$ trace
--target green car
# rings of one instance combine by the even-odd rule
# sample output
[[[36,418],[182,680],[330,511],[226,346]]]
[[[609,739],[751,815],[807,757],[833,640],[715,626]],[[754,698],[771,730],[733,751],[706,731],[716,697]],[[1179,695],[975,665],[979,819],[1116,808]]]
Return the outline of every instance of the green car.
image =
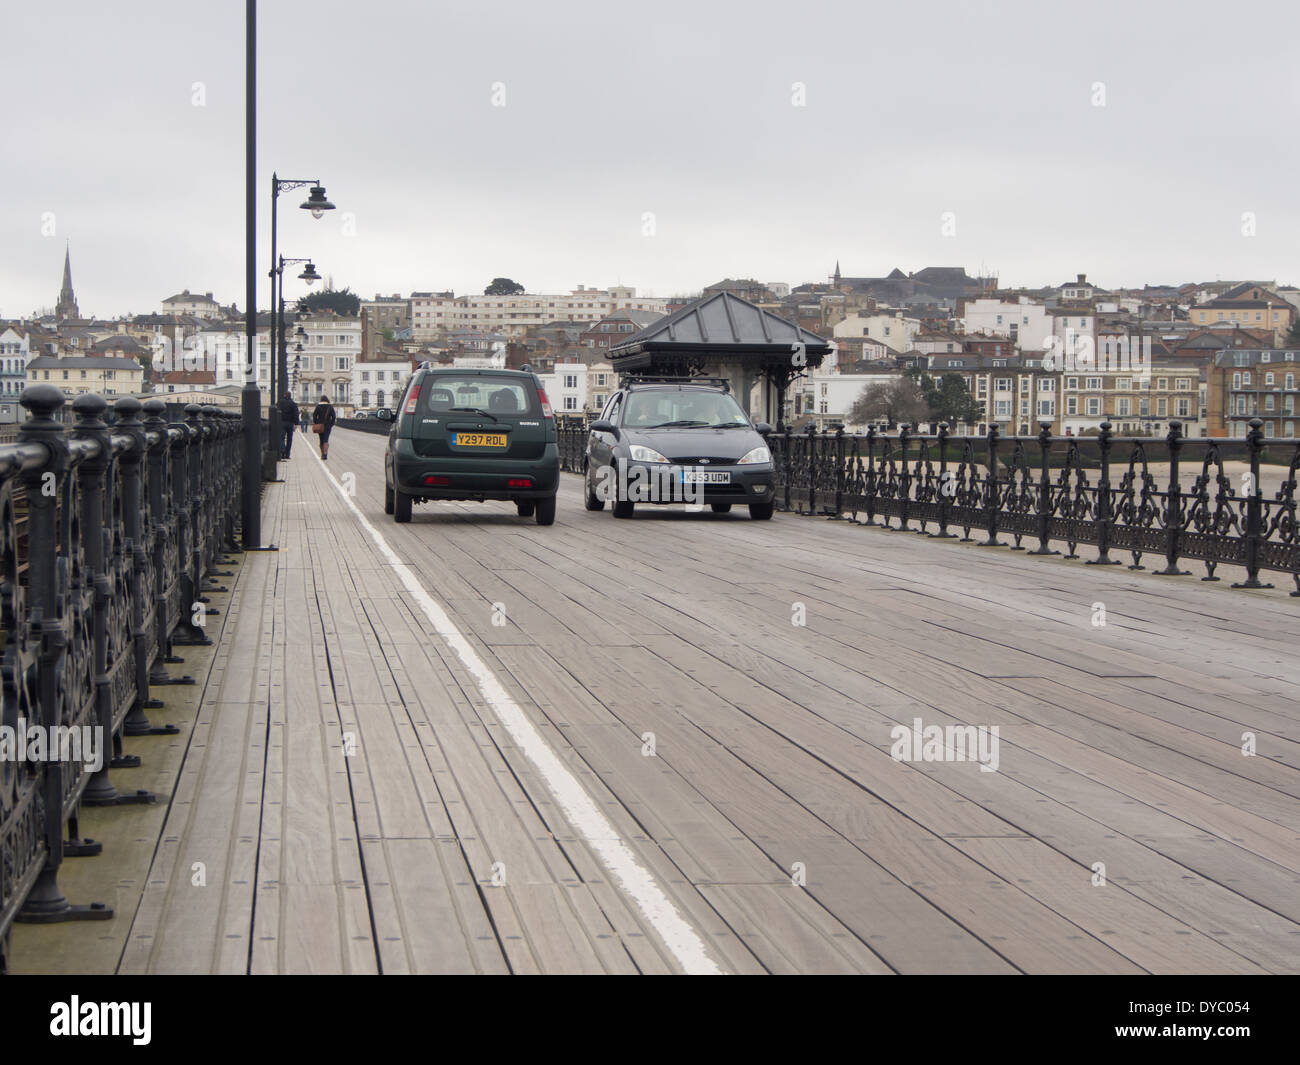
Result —
[[[526,370],[423,368],[413,373],[393,422],[385,455],[385,510],[399,523],[410,522],[413,503],[438,500],[511,500],[521,517],[534,516],[540,526],[554,523],[560,468],[554,415],[538,376]]]

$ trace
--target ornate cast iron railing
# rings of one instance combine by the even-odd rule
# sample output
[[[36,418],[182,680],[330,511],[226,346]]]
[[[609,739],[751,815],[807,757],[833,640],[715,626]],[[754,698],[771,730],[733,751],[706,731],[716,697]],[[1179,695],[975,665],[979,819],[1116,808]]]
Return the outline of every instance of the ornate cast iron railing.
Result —
[[[582,474],[589,434],[587,427],[588,422],[585,415],[576,415],[556,414],[557,441],[561,470]]]
[[[1188,575],[1179,563],[1192,559],[1205,565],[1204,580],[1216,582],[1218,565],[1241,566],[1247,578],[1232,587],[1272,587],[1259,580],[1261,569],[1289,574],[1300,597],[1300,532],[1297,525],[1297,471],[1300,466],[1300,440],[1265,439],[1260,419],[1252,419],[1245,439],[1183,438],[1180,421],[1173,421],[1165,438],[1115,437],[1105,422],[1096,437],[1054,437],[1046,423],[1037,436],[1001,438],[995,427],[984,437],[951,437],[943,423],[933,435],[904,427],[894,435],[871,428],[865,435],[846,435],[842,427],[832,432],[783,432],[770,435],[779,508],[954,539],[961,529],[961,540],[1021,550],[1036,540],[1030,554],[1059,554],[1051,543],[1063,544],[1072,560],[1080,544],[1096,545],[1095,565],[1121,564],[1110,552],[1129,553],[1132,569],[1143,569],[1146,554],[1164,558],[1158,575]],[[1279,488],[1266,495],[1260,473],[1265,451],[1283,477]],[[1236,482],[1224,472],[1229,450],[1239,451],[1250,469]],[[1168,476],[1157,477],[1150,467],[1167,462]],[[1182,473],[1190,461],[1198,472],[1190,479]]]
[[[48,384],[26,389],[20,401],[30,416],[19,428],[17,443],[0,445],[0,668],[3,679],[0,749],[0,972],[3,968],[12,921],[47,922],[110,918],[113,911],[101,905],[72,906],[56,882],[63,857],[97,854],[101,845],[78,834],[79,807],[153,801],[148,792],[119,793],[109,770],[140,764],[122,751],[123,736],[176,732],[174,726],[152,727],[144,711],[161,707],[150,687],[194,682],[167,674],[175,645],[212,642],[204,635],[205,595],[223,553],[238,550],[236,519],[240,509],[240,418],[211,407],[185,406],[185,421],[168,424],[161,400],[118,399],[111,411],[103,397],[87,394],[73,401],[70,432],[63,393]],[[90,749],[100,752],[100,764],[86,761]],[[95,737],[89,749],[71,740]]]

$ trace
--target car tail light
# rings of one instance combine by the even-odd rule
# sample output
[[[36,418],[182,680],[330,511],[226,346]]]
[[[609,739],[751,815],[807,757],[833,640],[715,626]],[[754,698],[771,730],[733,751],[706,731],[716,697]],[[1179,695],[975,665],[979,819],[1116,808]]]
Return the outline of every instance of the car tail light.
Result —
[[[539,388],[538,393],[544,417],[549,419],[553,419],[554,415],[546,393],[544,388]]]
[[[409,393],[404,410],[404,414],[414,414],[420,391],[420,384],[413,384]]]
[[[531,488],[534,486],[533,479],[529,477],[524,477],[520,478],[508,478],[508,488]]]
[[[439,475],[427,475],[424,479],[425,486],[449,486],[450,482],[449,476]]]

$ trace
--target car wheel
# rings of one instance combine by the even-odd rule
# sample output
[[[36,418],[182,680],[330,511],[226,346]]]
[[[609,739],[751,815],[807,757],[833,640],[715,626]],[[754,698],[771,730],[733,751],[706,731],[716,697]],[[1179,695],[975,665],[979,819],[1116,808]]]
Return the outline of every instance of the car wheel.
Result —
[[[605,501],[593,489],[584,476],[585,499],[584,503],[586,511],[600,511],[604,509]]]
[[[714,513],[723,514],[730,512],[732,508],[732,504],[728,503],[714,503],[710,505],[712,510]]]
[[[412,497],[402,493],[394,492],[394,522],[399,523],[410,523],[412,514]]]
[[[635,503],[630,500],[615,500],[612,507],[613,517],[620,519],[627,519],[632,517],[634,512]]]
[[[394,492],[392,486],[386,482],[385,484],[384,505],[384,513],[390,515],[394,513]]]
[[[516,500],[517,515],[521,517],[530,517],[534,515],[535,504],[535,500]]]
[[[555,495],[536,500],[535,516],[537,524],[541,526],[548,526],[553,524],[555,519],[557,499]]]
[[[768,520],[772,518],[774,509],[773,503],[753,503],[749,504],[750,517],[754,520]]]

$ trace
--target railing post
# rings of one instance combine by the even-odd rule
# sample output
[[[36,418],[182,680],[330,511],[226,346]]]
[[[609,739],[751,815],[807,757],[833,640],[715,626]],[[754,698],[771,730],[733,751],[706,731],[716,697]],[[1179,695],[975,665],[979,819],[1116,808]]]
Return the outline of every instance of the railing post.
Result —
[[[97,451],[82,460],[77,471],[80,499],[80,528],[86,578],[92,593],[91,631],[96,729],[99,733],[101,749],[106,750],[110,742],[118,753],[114,725],[114,709],[108,669],[108,619],[110,600],[118,594],[107,571],[105,550],[104,507],[104,483],[111,464],[111,433],[102,418],[108,403],[97,394],[82,394],[72,403],[77,419],[71,434],[73,439],[97,444]],[[87,806],[116,805],[122,796],[109,779],[109,758],[105,759],[86,786],[83,798]]]
[[[162,709],[162,701],[150,697],[150,654],[156,634],[147,629],[156,612],[156,573],[152,549],[155,530],[146,524],[146,514],[154,513],[152,500],[146,503],[142,489],[142,467],[147,472],[152,494],[153,456],[147,441],[145,424],[139,419],[145,405],[133,397],[123,397],[114,404],[118,417],[117,431],[132,438],[132,446],[118,457],[121,474],[121,507],[127,549],[132,559],[131,573],[132,599],[131,635],[135,658],[136,697],[123,722],[123,733],[128,736],[177,734],[179,730],[175,725],[153,726],[144,714],[145,709]],[[154,613],[147,608],[150,602],[155,603]]]
[[[1121,561],[1108,557],[1114,521],[1109,468],[1110,455],[1112,444],[1112,425],[1107,421],[1102,421],[1099,432],[1100,468],[1095,519],[1098,532],[1098,558],[1086,561],[1084,565],[1122,565]]]
[[[1050,526],[1052,511],[1050,467],[1050,450],[1052,441],[1051,422],[1040,422],[1039,442],[1041,467],[1037,510],[1039,546],[1028,553],[1034,555],[1054,555],[1060,553],[1049,548]]]
[[[956,538],[956,534],[948,532],[947,528],[956,487],[955,480],[948,482],[946,449],[950,427],[946,421],[941,421],[938,427],[937,438],[940,454],[940,462],[938,491],[939,531],[930,535],[935,538]]]
[[[831,519],[840,520],[843,516],[843,497],[846,480],[845,463],[845,426],[841,423],[836,426],[835,443],[835,467],[836,471],[834,501],[834,512]]]
[[[874,423],[868,426],[867,434],[868,460],[864,488],[864,503],[867,519],[865,523],[869,525],[874,524],[874,516],[878,494],[878,480],[875,462],[875,444],[877,427]]]
[[[816,514],[816,483],[817,461],[816,435],[817,431],[815,422],[810,422],[807,427],[808,465],[807,471],[808,479],[808,515]]]
[[[55,416],[66,399],[54,385],[37,384],[27,388],[18,401],[30,414],[17,435],[19,444],[41,444],[47,449],[48,461],[40,467],[21,472],[28,508],[28,579],[31,631],[39,641],[37,688],[42,726],[49,732],[62,723],[61,675],[68,648],[70,607],[60,586],[58,550],[59,546],[58,498],[71,464],[70,451],[63,425]],[[24,923],[51,923],[76,920],[101,920],[111,918],[114,911],[100,902],[86,906],[70,904],[58,886],[57,878],[63,857],[63,766],[56,756],[41,763],[43,814],[42,831],[46,862],[15,920]]]
[[[791,496],[792,463],[791,450],[791,428],[786,423],[783,427],[783,458],[782,462],[784,473],[784,510],[790,512],[792,503]]]
[[[1259,563],[1259,550],[1263,537],[1262,508],[1263,498],[1260,480],[1260,454],[1264,444],[1263,421],[1253,417],[1249,423],[1250,427],[1246,439],[1250,454],[1250,473],[1252,493],[1246,504],[1246,525],[1244,543],[1244,564],[1247,571],[1247,580],[1231,585],[1235,588],[1270,588],[1274,585],[1258,581]]]
[[[999,510],[1001,501],[999,487],[997,448],[998,450],[999,431],[995,422],[989,425],[987,440],[988,468],[985,485],[985,497],[987,540],[980,546],[1002,546],[1003,542],[997,538]]]
[[[906,531],[908,527],[911,483],[912,479],[907,454],[909,427],[907,423],[902,423],[900,427],[899,440],[900,453],[899,460],[900,465],[899,486],[899,503],[900,531]]]
[[[1189,571],[1178,569],[1177,562],[1181,547],[1183,511],[1179,464],[1179,455],[1182,445],[1181,422],[1175,419],[1170,421],[1166,440],[1170,458],[1170,481],[1166,497],[1166,504],[1164,513],[1166,548],[1165,552],[1166,566],[1163,570],[1153,570],[1153,575],[1187,575]]]

